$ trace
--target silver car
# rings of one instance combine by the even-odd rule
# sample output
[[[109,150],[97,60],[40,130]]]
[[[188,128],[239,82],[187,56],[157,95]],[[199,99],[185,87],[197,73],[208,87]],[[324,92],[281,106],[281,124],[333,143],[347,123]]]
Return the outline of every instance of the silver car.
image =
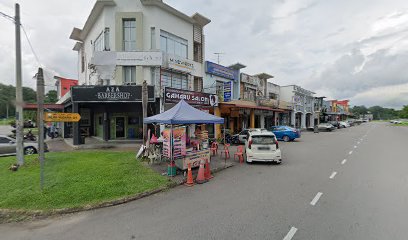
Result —
[[[5,156],[16,155],[16,140],[7,136],[3,135],[0,135],[0,156]],[[38,143],[34,142],[24,142],[24,153],[25,155],[29,155],[34,154],[38,152]],[[48,149],[47,145],[45,143],[44,146],[45,151],[49,150]]]

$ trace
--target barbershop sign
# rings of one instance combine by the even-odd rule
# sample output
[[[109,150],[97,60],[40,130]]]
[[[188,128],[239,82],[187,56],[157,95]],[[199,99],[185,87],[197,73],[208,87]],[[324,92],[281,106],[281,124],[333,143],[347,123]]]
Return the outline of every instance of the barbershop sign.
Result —
[[[192,105],[207,106],[218,106],[218,96],[200,92],[189,91],[178,89],[170,88],[166,87],[165,89],[164,100],[165,98],[165,103],[177,103],[182,99],[188,103]]]
[[[71,88],[72,98],[73,102],[142,102],[142,86],[130,86],[114,85],[109,86],[75,86]],[[155,102],[154,95],[154,86],[148,86],[148,102]]]

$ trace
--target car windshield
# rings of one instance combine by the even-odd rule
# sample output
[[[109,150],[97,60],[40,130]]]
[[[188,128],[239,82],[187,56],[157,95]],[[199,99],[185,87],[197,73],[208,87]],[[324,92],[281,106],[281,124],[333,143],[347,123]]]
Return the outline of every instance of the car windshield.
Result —
[[[252,136],[252,140],[253,144],[273,144],[275,143],[274,138],[274,136],[272,135],[254,135],[256,136]]]

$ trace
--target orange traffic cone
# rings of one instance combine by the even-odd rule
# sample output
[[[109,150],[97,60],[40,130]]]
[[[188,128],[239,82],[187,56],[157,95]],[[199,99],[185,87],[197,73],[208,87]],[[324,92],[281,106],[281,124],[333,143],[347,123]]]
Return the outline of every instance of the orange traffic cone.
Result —
[[[193,186],[194,184],[193,178],[192,174],[191,163],[188,163],[188,167],[187,180],[185,184],[183,185],[189,186]]]
[[[201,184],[206,182],[209,180],[206,180],[205,175],[204,163],[203,160],[201,160],[197,176],[196,181],[196,183]]]
[[[212,179],[214,176],[211,175],[211,169],[209,159],[206,159],[205,170],[205,179],[208,180]]]

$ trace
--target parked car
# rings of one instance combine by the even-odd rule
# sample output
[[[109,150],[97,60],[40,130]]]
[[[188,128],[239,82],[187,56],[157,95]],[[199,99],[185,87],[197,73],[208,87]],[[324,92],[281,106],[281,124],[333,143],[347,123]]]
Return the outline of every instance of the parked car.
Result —
[[[0,135],[0,156],[3,156],[16,155],[16,140],[9,137],[8,136]],[[38,152],[38,143],[34,142],[24,142],[24,153],[25,155],[29,155],[34,154]],[[45,151],[48,151],[48,147],[44,142],[44,147]]]
[[[282,162],[282,158],[281,151],[279,148],[279,144],[277,139],[274,133],[270,131],[262,130],[264,131],[248,131],[248,138],[245,143],[245,147],[244,158],[248,164],[255,161],[268,162],[279,164]]]
[[[350,127],[350,124],[349,123],[344,121],[340,121],[339,124],[341,128],[346,128]]]
[[[339,129],[340,127],[340,123],[337,121],[329,121],[328,123],[332,124],[333,126]]]
[[[403,122],[399,120],[391,120],[390,122],[394,124],[400,124]]]
[[[282,140],[286,142],[295,140],[296,138],[300,138],[301,136],[301,131],[297,129],[293,128],[289,126],[273,126],[271,129],[271,130],[275,135],[278,140]]]
[[[320,123],[319,125],[318,123],[318,128],[321,132],[321,130],[328,131],[332,131],[336,129],[336,127],[329,123]]]
[[[354,126],[356,123],[357,122],[353,119],[350,119],[346,121],[350,126]]]
[[[239,133],[232,136],[232,139],[234,139],[233,143],[238,144],[244,144],[248,136],[248,132],[253,131],[262,131],[267,129],[259,128],[251,128],[249,129],[245,129],[243,130]]]

